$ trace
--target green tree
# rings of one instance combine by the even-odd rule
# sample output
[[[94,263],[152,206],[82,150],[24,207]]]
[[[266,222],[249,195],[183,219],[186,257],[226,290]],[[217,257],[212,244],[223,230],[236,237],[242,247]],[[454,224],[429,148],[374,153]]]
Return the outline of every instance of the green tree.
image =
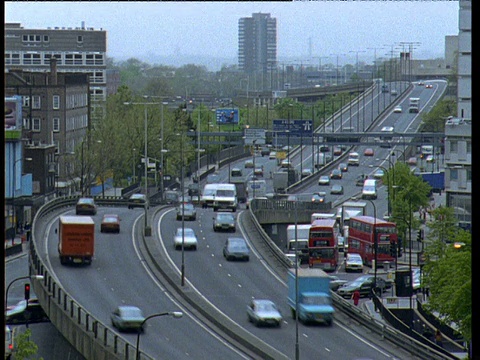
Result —
[[[459,331],[467,341],[471,341],[472,311],[472,300],[471,233],[457,227],[451,243],[446,243],[439,237],[432,237],[433,243],[425,249],[426,263],[423,268],[423,276],[424,285],[429,288],[430,295],[425,307],[429,312],[438,312],[442,320],[449,325],[453,321],[458,327]],[[444,221],[440,214],[446,213],[440,208],[433,211],[435,219],[431,225],[437,228],[442,227],[440,223]]]
[[[437,102],[433,108],[428,112],[424,113],[422,116],[422,130],[430,132],[444,132],[445,128],[445,121],[447,117],[452,116],[456,116],[457,112],[456,100],[442,100]]]
[[[16,335],[15,340],[16,343],[15,348],[15,352],[14,356],[16,360],[20,360],[29,359],[34,355],[36,355],[38,351],[38,347],[35,342],[30,340],[31,333],[31,329],[26,329],[25,332]],[[41,357],[40,360],[44,360]]]

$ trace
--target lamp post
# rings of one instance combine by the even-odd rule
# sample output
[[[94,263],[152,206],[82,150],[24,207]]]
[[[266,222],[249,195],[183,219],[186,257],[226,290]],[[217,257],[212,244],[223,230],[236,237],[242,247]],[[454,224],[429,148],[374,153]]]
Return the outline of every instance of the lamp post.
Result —
[[[391,187],[390,181],[388,181],[387,190],[387,216],[389,217],[391,213],[391,209],[390,192],[390,185]],[[382,169],[384,172],[384,174],[388,174],[389,176],[389,171],[385,168],[383,166],[375,165],[371,165],[370,163],[369,167],[372,168],[376,167]]]
[[[376,225],[377,213],[375,204],[372,200],[368,199],[363,199],[366,201],[370,202],[373,207],[374,211],[374,225],[373,223],[374,229],[373,233],[374,239],[374,289],[376,289],[377,283],[377,261],[378,247],[378,243],[376,231]]]
[[[183,316],[183,312],[173,311],[175,312],[170,312],[158,313],[147,316],[141,323],[141,327],[143,327],[146,321],[152,318],[157,317],[167,316],[171,316],[174,318],[180,318]],[[136,350],[136,360],[140,360],[140,353],[139,349],[140,337],[140,330],[137,335]]]
[[[255,162],[256,152],[255,150],[257,139],[255,139],[252,141],[253,147],[253,155],[252,153],[253,159],[253,174],[255,175],[255,169],[256,167]],[[253,187],[253,196],[252,201],[255,197],[255,192],[256,184],[254,184]],[[254,177],[254,182],[255,180],[255,176]]]
[[[184,232],[185,228],[184,218],[185,220],[184,213],[184,206],[183,202],[184,190],[184,162],[183,139],[183,134],[177,133],[176,135],[181,137],[181,142],[180,140],[181,148],[181,185],[182,203],[181,201],[182,207],[182,221],[181,225],[182,231],[182,235],[181,258],[181,286],[185,286],[185,248],[184,246],[185,236]]]
[[[160,186],[161,192],[161,198],[164,199],[164,105],[165,105],[169,104],[166,102],[162,102],[161,107],[161,155],[160,153],[161,169]]]
[[[5,300],[5,309],[8,305],[8,296],[9,290],[12,284],[17,281],[19,280],[28,279],[32,280],[35,279],[41,280],[45,278],[44,277],[43,275],[32,275],[28,276],[24,276],[16,278],[9,283],[6,289]]]
[[[133,173],[132,183],[135,183],[135,157],[136,159],[135,154],[136,148],[133,148],[132,151],[132,175]]]

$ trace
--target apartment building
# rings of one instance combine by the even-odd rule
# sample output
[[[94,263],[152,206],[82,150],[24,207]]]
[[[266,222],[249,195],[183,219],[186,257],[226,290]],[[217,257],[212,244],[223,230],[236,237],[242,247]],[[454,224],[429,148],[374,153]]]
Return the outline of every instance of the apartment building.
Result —
[[[277,23],[276,18],[272,18],[269,13],[254,13],[251,17],[239,18],[239,31],[238,36],[239,42],[238,57],[239,69],[248,73],[261,72],[265,73],[276,68],[277,58]]]

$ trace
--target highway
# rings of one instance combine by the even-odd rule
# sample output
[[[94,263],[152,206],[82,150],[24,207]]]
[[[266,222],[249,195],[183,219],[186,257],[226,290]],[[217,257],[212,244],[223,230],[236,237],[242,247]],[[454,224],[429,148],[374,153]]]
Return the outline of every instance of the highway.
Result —
[[[157,358],[212,358],[219,359],[250,358],[203,325],[198,319],[172,297],[151,273],[142,256],[134,239],[138,236],[135,229],[141,226],[143,213],[140,209],[112,208],[100,208],[95,218],[98,228],[95,260],[91,266],[76,268],[61,266],[57,255],[55,229],[60,214],[73,214],[73,209],[65,210],[50,218],[45,225],[45,236],[40,243],[52,272],[68,293],[96,317],[109,324],[110,313],[118,304],[132,304],[141,307],[146,315],[158,312],[180,310],[186,313],[180,320],[167,317],[149,320],[146,332],[142,335],[141,350]],[[212,209],[198,209],[198,221],[185,223],[185,227],[191,225],[200,237],[198,251],[185,251],[186,276],[190,286],[198,290],[217,308],[240,325],[290,358],[294,358],[295,325],[286,306],[286,291],[284,280],[272,271],[252,245],[253,255],[249,262],[226,262],[221,253],[221,248],[228,234],[214,233],[212,227]],[[362,331],[340,314],[333,327],[299,325],[301,358],[344,359],[365,358],[412,358],[407,354],[400,354],[397,348],[359,335]],[[285,322],[280,329],[256,328],[247,321],[245,307],[251,297],[272,299],[281,307]],[[181,252],[173,250],[173,230],[181,224],[170,210],[158,214],[152,225],[156,236],[151,238],[157,240],[173,264],[180,268]],[[334,196],[327,193],[327,199],[337,204],[359,192],[352,180],[360,173],[372,173],[378,165],[389,167],[376,159],[385,159],[392,149],[375,148],[375,157],[363,158],[359,167],[348,171],[340,181],[345,187],[345,196]],[[394,126],[397,132],[415,132],[421,117],[405,112],[401,114],[390,113],[383,123],[374,127]],[[407,102],[409,96],[420,96],[425,107],[432,106],[442,93],[447,83],[436,81],[433,89],[414,88],[412,94],[398,98],[402,103]],[[102,215],[108,212],[118,213],[122,219],[122,231],[119,235],[99,233],[99,223]],[[297,168],[302,158],[305,167],[311,167],[312,147],[305,147],[301,155],[295,153],[291,158]],[[307,192],[320,191],[317,180],[320,174],[316,174],[296,191]],[[257,164],[264,164],[266,176],[277,168],[275,161],[267,158],[256,157]],[[378,218],[386,210],[385,193],[380,191],[376,209]],[[121,334],[131,342],[135,344],[136,334]],[[237,233],[248,239],[255,234],[248,234],[239,227]],[[220,176],[224,179],[228,178],[228,169],[221,169]],[[230,165],[243,167],[243,161]],[[363,155],[363,149],[359,147],[355,150]],[[345,115],[345,125],[351,120]],[[237,216],[243,216],[241,209]]]

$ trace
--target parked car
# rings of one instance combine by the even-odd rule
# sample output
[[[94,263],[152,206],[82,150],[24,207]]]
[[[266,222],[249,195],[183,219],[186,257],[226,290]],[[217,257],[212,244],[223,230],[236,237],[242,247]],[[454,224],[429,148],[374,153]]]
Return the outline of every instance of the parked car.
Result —
[[[344,190],[342,185],[341,185],[336,184],[331,187],[330,194],[338,195],[342,195],[344,194]]]
[[[364,156],[374,156],[374,150],[371,148],[366,148],[364,151]]]
[[[97,211],[97,207],[95,203],[93,198],[79,198],[76,204],[76,215],[96,215]]]
[[[355,271],[362,272],[363,272],[363,261],[360,255],[356,253],[347,253],[346,259],[345,262],[345,272]]]
[[[320,185],[328,185],[330,184],[330,180],[329,176],[325,175],[321,175],[318,181],[319,186]]]
[[[252,299],[247,307],[247,312],[248,320],[257,326],[263,325],[280,327],[282,322],[282,316],[279,310],[274,302],[270,300],[262,299]]]
[[[136,207],[145,208],[145,206],[148,210],[149,206],[147,196],[144,194],[136,193],[131,195],[127,203],[127,205],[128,209],[132,209]]]
[[[346,163],[340,163],[339,166],[339,170],[342,172],[347,172],[348,170],[348,164]]]
[[[223,248],[223,254],[226,260],[240,260],[249,261],[249,257],[250,251],[245,239],[238,237],[228,237]]]
[[[228,231],[235,232],[236,230],[236,222],[235,217],[232,213],[224,212],[218,212],[213,218],[213,229],[215,232],[218,231]]]
[[[197,237],[193,229],[189,228],[184,228],[183,231],[181,227],[176,229],[176,231],[174,235],[174,244],[175,250],[181,250],[182,248],[182,244],[183,244],[184,249],[188,249],[197,250],[198,242]]]
[[[101,230],[100,228],[101,233],[106,232],[112,232],[119,233],[120,231],[120,219],[119,215],[115,214],[105,214],[102,219],[101,226]]]
[[[183,216],[183,219],[196,220],[196,210],[195,206],[191,203],[186,202],[188,203],[183,202],[176,207],[176,220],[182,220]]]
[[[50,320],[41,306],[37,298],[32,298],[28,300],[28,309],[27,306],[27,300],[23,300],[19,301],[16,305],[7,307],[7,310],[5,316],[5,322],[7,325],[24,324],[28,322],[30,324],[32,323],[49,322]]]
[[[334,169],[331,171],[330,178],[333,179],[342,179],[342,173],[340,169]]]
[[[112,325],[120,331],[131,331],[144,332],[144,324],[145,318],[140,308],[135,306],[127,305],[121,305],[116,308],[111,314],[111,319]]]
[[[356,279],[348,282],[342,286],[337,289],[337,294],[345,298],[350,299],[355,291],[358,290],[361,297],[369,296],[371,293],[374,286],[375,277],[371,275],[363,275]],[[377,281],[381,278],[377,278]]]

